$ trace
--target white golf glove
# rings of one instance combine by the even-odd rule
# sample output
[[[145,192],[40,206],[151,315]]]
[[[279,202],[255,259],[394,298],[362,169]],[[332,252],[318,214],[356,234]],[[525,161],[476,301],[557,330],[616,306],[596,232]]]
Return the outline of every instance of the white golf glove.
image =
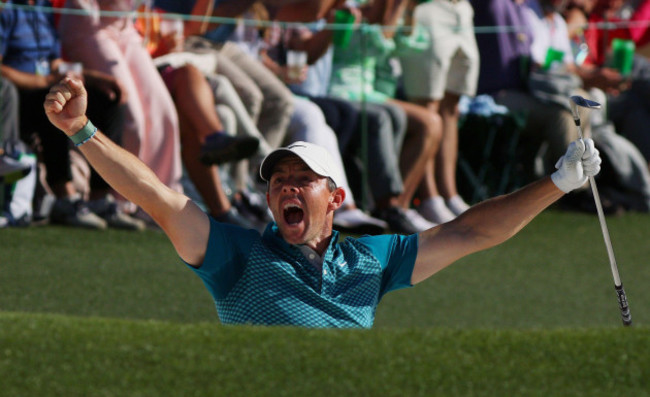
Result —
[[[595,147],[592,139],[581,139],[571,142],[564,156],[559,159],[555,166],[557,171],[552,174],[551,179],[560,190],[567,193],[584,185],[589,177],[597,175],[600,170],[601,159],[598,151]]]

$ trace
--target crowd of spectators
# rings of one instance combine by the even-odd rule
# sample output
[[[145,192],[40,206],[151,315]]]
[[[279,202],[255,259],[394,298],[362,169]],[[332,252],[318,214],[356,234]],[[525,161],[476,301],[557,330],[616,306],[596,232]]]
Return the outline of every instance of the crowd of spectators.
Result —
[[[46,93],[66,72],[82,75],[89,93],[89,117],[110,138],[145,162],[170,189],[189,192],[218,221],[261,230],[271,218],[265,206],[265,188],[258,175],[261,160],[275,148],[300,140],[320,144],[330,152],[340,168],[346,200],[333,219],[336,229],[357,233],[416,233],[457,217],[469,207],[456,185],[459,150],[460,99],[487,95],[510,112],[522,115],[520,160],[527,171],[549,173],[570,142],[578,137],[568,100],[571,95],[595,97],[609,105],[605,120],[593,121],[594,139],[605,121],[645,158],[645,174],[650,160],[650,135],[643,130],[650,117],[649,62],[640,52],[650,40],[650,0],[592,0],[296,0],[7,0],[0,2],[0,184],[2,191],[0,227],[45,222],[97,229],[112,227],[137,230],[155,226],[147,215],[115,193],[76,153],[73,145],[49,123],[41,107]],[[611,50],[616,39],[636,48],[630,69],[623,70]],[[592,124],[587,116],[582,124],[585,135],[592,135]],[[16,206],[24,189],[32,205]]]

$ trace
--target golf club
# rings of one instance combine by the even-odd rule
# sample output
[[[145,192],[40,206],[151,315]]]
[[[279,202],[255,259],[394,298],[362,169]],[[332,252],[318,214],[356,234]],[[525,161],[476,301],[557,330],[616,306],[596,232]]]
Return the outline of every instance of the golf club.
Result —
[[[613,249],[600,198],[594,177],[590,175],[589,181],[592,191],[603,236],[607,251],[614,280],[615,288],[622,317],[623,325],[628,326],[632,324],[631,314],[629,308],[625,292],[621,282]],[[571,107],[575,123],[578,129],[579,139],[583,139],[579,113],[579,107],[590,109],[600,109],[601,105],[597,102],[586,99],[580,96],[571,96]]]

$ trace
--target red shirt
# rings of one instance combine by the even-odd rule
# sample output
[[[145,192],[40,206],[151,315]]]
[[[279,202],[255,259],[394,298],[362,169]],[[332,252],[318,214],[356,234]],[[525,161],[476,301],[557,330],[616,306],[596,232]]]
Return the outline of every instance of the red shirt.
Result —
[[[585,32],[585,38],[590,51],[585,63],[601,66],[605,63],[606,56],[611,47],[612,40],[616,38],[625,39],[634,41],[637,47],[642,46],[650,42],[650,0],[644,0],[629,20],[619,19],[613,19],[605,20],[602,14],[592,13],[589,17],[589,25]],[[615,28],[610,30],[605,26],[595,26],[604,22],[615,23],[619,25]]]

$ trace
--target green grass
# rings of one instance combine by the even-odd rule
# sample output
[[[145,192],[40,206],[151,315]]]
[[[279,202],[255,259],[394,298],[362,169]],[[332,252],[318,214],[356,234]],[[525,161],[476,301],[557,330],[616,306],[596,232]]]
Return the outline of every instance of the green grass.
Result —
[[[567,396],[646,395],[650,386],[650,337],[645,329],[554,330],[550,331],[409,329],[383,329],[368,331],[317,330],[247,327],[215,327],[211,324],[187,324],[79,318],[48,315],[23,316],[7,313],[0,316],[0,372],[4,375],[0,395],[93,396],[276,396],[287,395],[310,396],[341,396],[356,395],[379,396],[495,396],[500,395]]]
[[[166,237],[158,232],[132,233],[115,231],[95,232],[55,227],[0,230],[0,396],[153,396],[360,395],[485,396],[502,395],[559,396],[650,395],[650,316],[648,312],[650,240],[649,214],[633,214],[607,219],[635,324],[630,328],[622,328],[607,257],[596,216],[547,211],[506,244],[468,257],[416,287],[387,294],[378,309],[375,328],[369,331],[244,327],[221,327],[211,299],[199,279],[179,261]]]

